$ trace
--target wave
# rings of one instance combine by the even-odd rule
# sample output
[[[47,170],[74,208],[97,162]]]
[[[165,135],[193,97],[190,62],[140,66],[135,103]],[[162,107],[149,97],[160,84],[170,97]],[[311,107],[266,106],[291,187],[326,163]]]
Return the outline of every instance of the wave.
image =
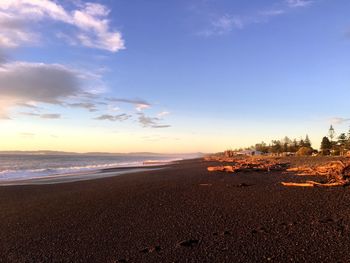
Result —
[[[33,179],[45,177],[58,176],[71,175],[80,174],[86,172],[94,172],[109,168],[134,167],[150,166],[154,165],[165,164],[181,159],[179,157],[178,159],[160,160],[143,160],[124,162],[101,163],[99,164],[90,164],[86,165],[78,164],[71,166],[50,168],[50,167],[31,169],[7,169],[0,171],[0,180],[5,181],[9,181]]]

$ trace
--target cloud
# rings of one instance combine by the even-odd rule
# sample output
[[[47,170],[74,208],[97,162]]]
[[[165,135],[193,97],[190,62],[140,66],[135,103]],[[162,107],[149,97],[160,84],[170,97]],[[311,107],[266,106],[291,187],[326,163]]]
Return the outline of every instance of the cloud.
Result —
[[[59,119],[61,118],[61,114],[47,114],[49,113],[44,114],[28,112],[22,112],[20,113],[21,115],[37,117],[44,119]]]
[[[154,128],[168,128],[172,126],[170,125],[154,125],[150,127]]]
[[[30,23],[40,22],[45,19],[63,23],[71,26],[78,31],[74,33],[75,38],[64,33],[58,31],[58,38],[67,40],[69,44],[79,43],[87,47],[106,50],[112,52],[116,52],[125,48],[124,41],[120,32],[110,28],[108,17],[110,10],[104,5],[96,3],[85,3],[72,10],[67,10],[61,5],[51,0],[6,0],[0,2],[0,47],[14,47],[38,41],[39,37],[37,34],[28,30],[27,25]]]
[[[124,113],[124,114],[115,115],[105,114],[95,118],[95,120],[106,120],[114,122],[117,121],[124,121],[132,117],[133,116]]]
[[[33,109],[38,109],[39,107],[32,102],[30,103],[17,103],[16,106],[28,108]]]
[[[0,47],[10,48],[17,47],[21,43],[38,43],[39,37],[36,33],[30,32],[28,30],[24,19],[14,14],[10,14],[0,11],[0,28],[1,28],[0,35]],[[1,11],[1,4],[0,5],[0,9]]]
[[[268,8],[253,12],[249,14],[242,16],[243,15],[224,13],[226,14],[217,15],[213,18],[211,16],[210,22],[206,29],[199,32],[198,35],[203,36],[209,37],[210,36],[225,35],[235,30],[241,30],[248,26],[248,25],[264,23],[268,22],[271,18],[285,14],[292,9],[308,6],[314,2],[310,0],[284,0],[284,2]]]
[[[292,8],[305,7],[313,3],[313,1],[309,0],[286,0],[287,5]]]
[[[163,111],[159,113],[156,115],[160,118],[170,114],[171,113],[167,111]]]
[[[77,96],[82,90],[78,72],[59,64],[29,63],[21,62],[13,62],[0,65],[0,115],[7,116],[8,109],[17,106],[24,106],[35,105],[35,103],[62,104],[62,101],[69,98]]]
[[[151,107],[152,105],[148,102],[144,100],[140,99],[132,99],[114,98],[107,98],[107,101],[115,102],[119,102],[123,103],[132,104],[134,105],[136,110],[138,111],[142,111],[143,110]]]
[[[67,106],[75,108],[81,108],[86,109],[91,112],[93,112],[97,111],[97,105],[91,102],[78,102],[76,103],[68,103]]]
[[[263,16],[269,17],[278,16],[284,14],[286,11],[282,9],[271,9],[269,10],[262,11],[259,13]]]
[[[139,117],[138,120],[140,124],[144,127],[157,128],[167,128],[172,126],[170,125],[165,125],[158,123],[163,119],[161,119],[157,117],[149,117],[147,116],[143,113],[138,113]]]
[[[7,57],[4,51],[0,49],[0,65],[6,63],[7,61]],[[1,29],[1,25],[0,27]],[[0,45],[1,47],[1,43]]]
[[[61,118],[61,114],[42,114],[41,113],[40,118],[45,119],[59,119]]]
[[[342,124],[348,122],[350,122],[350,118],[336,117],[334,117],[330,119],[330,122],[333,124]]]
[[[206,29],[199,32],[198,35],[205,36],[219,35],[223,35],[228,33],[232,31],[234,29],[241,29],[245,26],[245,22],[242,18],[238,17],[236,17],[225,14],[221,16],[217,17],[211,21],[210,26]]]

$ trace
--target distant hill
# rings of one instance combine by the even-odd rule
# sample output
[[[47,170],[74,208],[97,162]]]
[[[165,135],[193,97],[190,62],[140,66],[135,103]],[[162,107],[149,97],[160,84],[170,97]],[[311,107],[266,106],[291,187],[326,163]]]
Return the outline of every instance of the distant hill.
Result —
[[[205,155],[204,153],[178,153],[170,154],[162,153],[142,152],[120,153],[97,152],[92,152],[82,153],[72,152],[56,151],[44,150],[41,150],[37,151],[0,151],[0,155],[81,155],[102,156],[123,156],[127,155],[132,156],[165,156],[163,155],[170,156],[175,156],[173,157],[179,156],[186,157],[190,158],[201,157]]]

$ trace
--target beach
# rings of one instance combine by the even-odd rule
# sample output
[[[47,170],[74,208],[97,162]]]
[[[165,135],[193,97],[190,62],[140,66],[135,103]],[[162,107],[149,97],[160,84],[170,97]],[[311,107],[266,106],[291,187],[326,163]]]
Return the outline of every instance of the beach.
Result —
[[[0,262],[348,262],[350,258],[350,192],[349,187],[321,188],[283,187],[281,181],[303,181],[307,178],[275,171],[269,172],[240,172],[233,174],[215,172],[209,173],[206,168],[215,164],[199,159],[176,162],[161,169],[137,172],[98,179],[57,184],[37,185],[0,186]]]

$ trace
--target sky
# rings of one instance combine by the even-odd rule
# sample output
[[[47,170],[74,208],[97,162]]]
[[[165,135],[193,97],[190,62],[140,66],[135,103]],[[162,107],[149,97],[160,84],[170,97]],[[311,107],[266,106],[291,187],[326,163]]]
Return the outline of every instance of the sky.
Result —
[[[350,19],[348,13],[350,6],[349,0],[250,0],[184,0],[172,1],[78,0],[0,0],[0,127],[1,131],[0,150],[53,150],[83,152],[136,152],[143,151],[167,153],[214,152],[249,146],[262,141],[268,142],[286,137],[299,139],[309,135],[314,148],[318,148],[331,123],[338,134],[349,131],[350,119],[348,103],[350,96]]]

